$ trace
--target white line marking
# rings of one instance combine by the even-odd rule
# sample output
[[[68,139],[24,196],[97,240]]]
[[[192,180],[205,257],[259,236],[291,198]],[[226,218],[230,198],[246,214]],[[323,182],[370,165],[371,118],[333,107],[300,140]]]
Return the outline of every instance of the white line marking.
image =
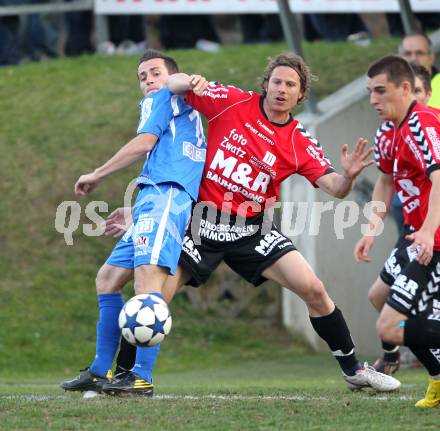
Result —
[[[179,400],[200,401],[207,400],[230,401],[328,401],[334,398],[325,397],[294,395],[290,396],[286,395],[261,396],[257,395],[217,395],[213,394],[201,395],[189,395],[167,394],[162,394],[153,396],[153,400]],[[46,395],[24,394],[22,395],[6,395],[0,396],[0,399],[6,400],[27,401],[37,401],[62,400],[71,399],[71,395]],[[408,401],[415,400],[416,397],[405,395],[396,396],[382,395],[366,395],[361,398],[370,400],[387,401],[391,399],[402,401]],[[121,399],[117,397],[107,397],[99,396],[98,399]]]
[[[44,395],[28,394],[24,395],[8,395],[0,396],[0,399],[5,400],[27,401],[41,401],[56,400],[67,399],[68,397],[64,395]]]

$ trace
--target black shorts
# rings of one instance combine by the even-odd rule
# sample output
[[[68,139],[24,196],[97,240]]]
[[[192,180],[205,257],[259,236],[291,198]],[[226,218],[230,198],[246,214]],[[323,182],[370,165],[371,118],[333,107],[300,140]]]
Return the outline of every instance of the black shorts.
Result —
[[[272,222],[263,223],[263,215],[248,219],[243,223],[237,223],[236,218],[231,216],[231,220],[225,222],[220,220],[221,214],[217,214],[216,219],[209,221],[205,215],[199,220],[193,219],[184,239],[179,264],[187,272],[191,275],[191,279],[187,284],[197,287],[206,282],[211,274],[223,260],[233,270],[249,282],[257,286],[267,280],[260,274],[285,254],[296,249],[292,242],[280,232]]]
[[[433,257],[428,266],[424,266],[415,261],[416,253],[410,250],[411,241],[406,240],[405,235],[412,231],[405,226],[405,231],[397,242],[380,275],[382,280],[387,284],[391,286],[389,295],[387,300],[387,304],[397,311],[408,316],[424,313],[430,313],[439,308],[440,304],[440,252],[434,252]]]
[[[408,265],[410,261],[414,259],[416,255],[408,249],[412,245],[412,241],[407,240],[405,236],[410,233],[414,232],[414,230],[411,226],[405,225],[396,243],[384,265],[379,277],[388,285],[391,286],[404,268]]]

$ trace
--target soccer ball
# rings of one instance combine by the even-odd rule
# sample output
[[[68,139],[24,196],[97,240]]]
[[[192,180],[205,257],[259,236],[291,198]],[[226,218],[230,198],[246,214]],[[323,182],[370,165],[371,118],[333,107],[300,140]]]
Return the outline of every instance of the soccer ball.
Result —
[[[119,315],[119,325],[123,337],[131,344],[135,346],[146,347],[150,347],[162,342],[165,337],[169,334],[172,324],[172,320],[169,309],[165,301],[156,295],[146,294],[141,294],[134,297],[127,301]]]

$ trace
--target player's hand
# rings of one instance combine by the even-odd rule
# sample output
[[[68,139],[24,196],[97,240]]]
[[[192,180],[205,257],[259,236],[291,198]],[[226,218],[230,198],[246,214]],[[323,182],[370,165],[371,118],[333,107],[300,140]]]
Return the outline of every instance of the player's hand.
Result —
[[[413,233],[406,235],[406,239],[413,241],[413,243],[410,248],[417,253],[416,260],[422,265],[427,266],[430,262],[432,258],[433,254],[434,239],[431,234],[423,230],[420,230]]]
[[[206,90],[209,84],[205,77],[204,77],[200,75],[191,75],[190,78],[190,88],[196,95],[201,96],[202,96],[204,91]]]
[[[371,258],[368,255],[369,252],[373,245],[375,237],[371,236],[363,236],[355,245],[353,253],[355,261],[358,263],[362,261],[365,262],[371,262]]]
[[[132,211],[132,207],[121,207],[113,211],[106,219],[103,224],[104,234],[108,236],[119,237],[123,235],[129,228],[133,224]]]
[[[363,138],[359,138],[352,153],[349,153],[349,148],[347,144],[342,145],[341,165],[343,169],[344,173],[344,177],[348,178],[353,179],[359,175],[362,171],[364,169],[374,163],[374,161],[370,159],[373,150],[372,146],[365,151],[366,146],[368,141]]]
[[[80,176],[80,177],[75,184],[74,189],[74,193],[79,196],[83,196],[95,189],[100,181],[99,177],[96,173],[92,172],[92,173],[87,174]]]

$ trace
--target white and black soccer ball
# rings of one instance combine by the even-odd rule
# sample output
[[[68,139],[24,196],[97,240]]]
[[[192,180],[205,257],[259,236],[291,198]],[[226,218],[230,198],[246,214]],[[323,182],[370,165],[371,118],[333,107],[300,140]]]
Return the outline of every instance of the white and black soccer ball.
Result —
[[[141,294],[134,297],[127,301],[119,314],[119,325],[123,337],[132,345],[143,347],[150,347],[162,342],[165,337],[169,334],[172,324],[172,320],[169,309],[165,301],[156,295],[146,294]]]

